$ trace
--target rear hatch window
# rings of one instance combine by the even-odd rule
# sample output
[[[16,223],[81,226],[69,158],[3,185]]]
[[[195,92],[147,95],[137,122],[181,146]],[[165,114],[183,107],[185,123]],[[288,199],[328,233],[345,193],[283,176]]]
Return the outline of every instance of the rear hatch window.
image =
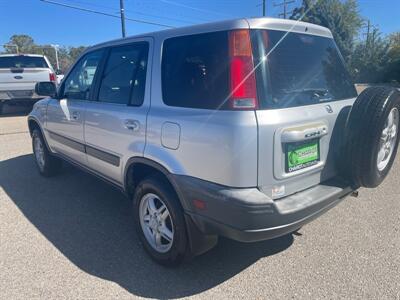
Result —
[[[357,96],[355,88],[344,65],[342,58],[333,39],[324,37],[298,33],[290,33],[272,30],[253,30],[252,35],[254,62],[256,66],[257,91],[260,108],[266,109],[295,107],[352,98]]]
[[[42,57],[24,56],[20,55],[22,56],[12,56],[0,57],[0,69],[11,69],[15,68],[19,69],[24,68],[48,68],[48,66],[44,58]]]

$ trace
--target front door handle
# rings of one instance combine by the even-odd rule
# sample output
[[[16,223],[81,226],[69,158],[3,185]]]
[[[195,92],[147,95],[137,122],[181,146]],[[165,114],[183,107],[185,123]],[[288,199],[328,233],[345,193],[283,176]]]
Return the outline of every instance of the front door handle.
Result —
[[[73,111],[72,114],[72,119],[74,120],[78,120],[80,116],[80,113],[77,111]]]
[[[136,131],[140,129],[140,122],[138,120],[134,120],[128,119],[124,121],[124,127],[129,130],[134,131]]]

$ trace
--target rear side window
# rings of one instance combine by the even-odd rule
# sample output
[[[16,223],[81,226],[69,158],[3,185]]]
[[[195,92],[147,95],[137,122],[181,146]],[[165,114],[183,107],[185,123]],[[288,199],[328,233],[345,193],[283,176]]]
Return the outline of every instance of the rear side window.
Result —
[[[266,30],[256,30],[252,33],[255,64],[259,66],[256,71],[259,100],[261,108],[283,108],[307,105],[352,98],[357,96],[355,88],[345,67],[340,54],[333,39],[325,37],[299,33],[287,33],[282,31]]]
[[[0,68],[47,68],[49,67],[44,58],[42,57],[22,56],[23,55],[19,56],[16,56],[0,57]]]
[[[228,32],[215,32],[211,33],[192,35],[167,39],[163,45],[162,70],[162,91],[164,103],[171,106],[194,108],[213,109],[223,108],[225,106],[224,101],[229,95],[229,67],[228,36]]]
[[[117,47],[111,49],[109,55],[102,77],[98,98],[99,101],[104,102],[122,104],[130,104],[137,106],[142,104],[144,96],[146,76],[148,49],[148,43],[138,43],[129,45]]]

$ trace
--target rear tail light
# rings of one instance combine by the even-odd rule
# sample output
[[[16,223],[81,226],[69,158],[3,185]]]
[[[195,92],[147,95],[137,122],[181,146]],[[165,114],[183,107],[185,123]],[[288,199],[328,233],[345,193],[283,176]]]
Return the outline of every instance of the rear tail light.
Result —
[[[49,80],[52,82],[56,82],[56,74],[54,73],[49,73]]]
[[[230,108],[235,109],[258,109],[258,104],[256,88],[256,81],[254,72],[254,68],[249,30],[234,30],[229,32],[229,44],[230,66]]]

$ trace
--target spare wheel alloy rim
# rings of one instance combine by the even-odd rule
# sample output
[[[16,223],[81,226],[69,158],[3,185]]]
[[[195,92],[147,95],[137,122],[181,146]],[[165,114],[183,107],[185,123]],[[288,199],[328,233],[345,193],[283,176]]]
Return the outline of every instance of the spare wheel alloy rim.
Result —
[[[395,147],[397,138],[399,123],[399,111],[396,107],[391,110],[385,123],[384,128],[381,135],[379,146],[379,151],[377,157],[377,167],[379,171],[383,171],[387,166],[393,154]]]

